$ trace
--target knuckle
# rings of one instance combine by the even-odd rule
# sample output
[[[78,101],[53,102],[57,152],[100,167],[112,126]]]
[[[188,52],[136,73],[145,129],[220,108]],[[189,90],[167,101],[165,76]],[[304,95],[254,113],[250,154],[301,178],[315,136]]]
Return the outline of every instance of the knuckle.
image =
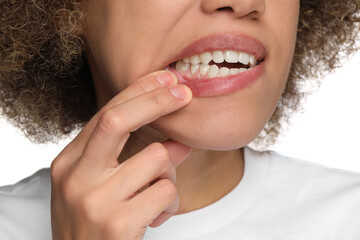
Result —
[[[63,175],[65,175],[67,170],[69,169],[69,167],[73,161],[72,160],[74,159],[70,159],[68,158],[70,157],[65,154],[61,153],[52,161],[50,166],[51,180],[56,183],[60,181],[61,181]]]
[[[52,181],[55,182],[59,181],[60,180],[60,176],[61,168],[60,160],[59,158],[55,158],[52,162],[50,167],[51,177]]]
[[[139,81],[135,83],[135,89],[137,89],[137,91],[138,95],[140,95],[149,92],[154,89],[158,88],[160,85],[160,84],[156,79],[152,79],[150,80],[146,79],[146,80]]]
[[[126,231],[129,231],[131,227],[128,223],[129,223],[128,214],[126,213],[127,214],[121,213],[123,214],[113,214],[104,221],[102,225],[102,230],[108,238],[123,236],[121,237],[124,237]],[[127,215],[126,220],[124,216],[124,215]]]
[[[152,99],[154,102],[156,104],[160,106],[166,106],[167,103],[169,103],[169,98],[167,94],[166,95],[164,90],[168,91],[167,89],[159,88],[152,92]]]
[[[144,84],[142,83],[138,83],[136,87],[137,89],[137,94],[140,95],[144,94],[148,92],[148,90]]]
[[[164,145],[160,143],[156,142],[157,143],[152,143],[150,149],[151,153],[150,153],[157,165],[158,166],[162,168],[166,168],[169,166],[170,162],[170,155],[168,151]]]
[[[163,179],[158,182],[160,191],[161,191],[160,193],[163,197],[164,198],[170,202],[172,202],[176,201],[177,195],[177,191],[176,187],[172,181],[168,179]]]
[[[91,193],[84,194],[78,201],[76,205],[78,205],[76,207],[77,209],[83,217],[89,221],[94,223],[98,221],[99,219],[97,213],[99,212],[98,210],[100,206],[99,205],[101,204],[96,194],[89,192]]]
[[[110,109],[105,111],[104,112],[100,117],[99,122],[99,128],[106,133],[116,131],[121,129],[123,127],[122,126],[126,125],[126,118],[122,112],[122,114],[116,113],[114,112],[116,111]]]
[[[166,147],[161,143],[157,142],[155,142],[150,145],[151,154],[152,154],[158,158],[162,158],[169,159],[170,156],[168,151]]]

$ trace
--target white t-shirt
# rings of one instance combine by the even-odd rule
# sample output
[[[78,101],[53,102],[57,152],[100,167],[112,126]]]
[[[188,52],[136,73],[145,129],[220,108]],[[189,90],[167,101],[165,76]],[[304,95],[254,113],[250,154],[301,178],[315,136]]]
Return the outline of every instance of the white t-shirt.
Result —
[[[247,147],[245,147],[245,165],[244,176],[238,185],[227,195],[213,204],[198,210],[172,217],[160,227],[147,229],[144,239],[149,240],[203,239],[248,240],[360,240],[360,173],[343,170],[333,169],[314,163],[282,156],[274,152],[257,152]],[[30,177],[14,185],[0,188],[0,240],[51,240],[50,207],[50,169],[42,169]]]

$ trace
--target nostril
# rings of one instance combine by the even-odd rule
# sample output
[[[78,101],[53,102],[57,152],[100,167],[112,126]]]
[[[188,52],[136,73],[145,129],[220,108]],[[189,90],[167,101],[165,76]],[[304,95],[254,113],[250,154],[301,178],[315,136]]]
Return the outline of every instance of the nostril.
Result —
[[[218,8],[217,10],[224,11],[232,11],[234,10],[230,7],[220,7],[222,8]]]

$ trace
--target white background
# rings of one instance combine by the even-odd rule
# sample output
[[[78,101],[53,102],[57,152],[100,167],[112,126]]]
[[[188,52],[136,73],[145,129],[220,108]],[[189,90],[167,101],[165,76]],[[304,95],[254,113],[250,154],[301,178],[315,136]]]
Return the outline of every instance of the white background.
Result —
[[[273,150],[285,155],[319,163],[331,167],[360,172],[360,158],[359,154],[360,136],[360,54],[358,54],[334,74],[329,75],[324,79],[321,87],[317,93],[308,98],[304,113],[294,116],[293,125],[282,139],[281,143],[273,147]],[[49,167],[52,160],[71,139],[66,139],[57,145],[34,145],[24,138],[21,133],[10,125],[2,118],[0,118],[0,186],[14,183],[23,178],[28,176],[37,170],[44,167]]]

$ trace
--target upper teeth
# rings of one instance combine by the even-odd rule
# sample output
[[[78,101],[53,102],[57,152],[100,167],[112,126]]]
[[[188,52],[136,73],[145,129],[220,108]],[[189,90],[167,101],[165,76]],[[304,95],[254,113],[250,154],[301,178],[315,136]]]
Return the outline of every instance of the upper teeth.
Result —
[[[257,64],[257,60],[254,56],[247,53],[234,51],[235,50],[225,50],[223,51],[218,50],[211,52],[205,52],[199,55],[195,55],[181,60],[176,62],[176,70],[180,71],[185,72],[190,69],[192,75],[199,70],[202,77],[203,76],[208,75],[209,79],[210,77],[225,76],[235,74],[247,70],[246,68],[242,68],[238,69],[234,68],[222,68],[222,71],[219,70],[218,66],[214,65],[210,66],[213,68],[210,68],[209,64],[212,60],[216,63],[228,62],[229,63],[241,63],[245,65],[249,65],[251,68]]]

